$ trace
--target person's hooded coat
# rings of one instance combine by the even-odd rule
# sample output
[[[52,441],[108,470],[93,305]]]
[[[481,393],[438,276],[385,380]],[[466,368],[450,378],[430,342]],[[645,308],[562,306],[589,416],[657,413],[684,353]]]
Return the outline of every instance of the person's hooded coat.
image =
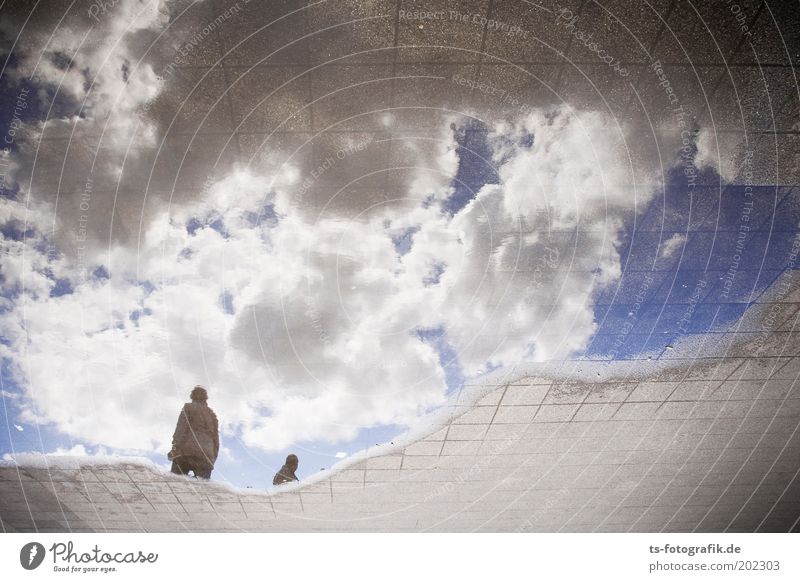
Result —
[[[173,450],[182,456],[205,460],[213,466],[218,455],[219,447],[219,441],[218,420],[214,412],[210,409],[205,401],[195,401],[185,404],[180,414],[173,438]]]

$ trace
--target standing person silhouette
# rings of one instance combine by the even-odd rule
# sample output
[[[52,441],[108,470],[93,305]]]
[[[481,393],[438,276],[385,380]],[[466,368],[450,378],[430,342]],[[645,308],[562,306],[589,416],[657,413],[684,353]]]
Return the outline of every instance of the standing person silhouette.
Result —
[[[213,410],[207,406],[208,394],[204,387],[197,385],[191,392],[191,402],[185,404],[179,416],[176,428],[173,437],[172,449],[168,456],[172,463],[171,473],[187,475],[191,470],[196,478],[209,479],[218,455],[219,444],[218,420]]]

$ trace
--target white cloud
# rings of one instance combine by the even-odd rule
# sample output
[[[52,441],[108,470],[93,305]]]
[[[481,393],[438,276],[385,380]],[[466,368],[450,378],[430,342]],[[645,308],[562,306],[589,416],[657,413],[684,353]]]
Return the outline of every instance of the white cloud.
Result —
[[[679,233],[675,233],[668,239],[662,242],[658,254],[659,258],[670,258],[675,252],[677,250],[683,246],[686,240],[686,236]]]
[[[110,237],[124,238],[138,223],[142,202],[130,192],[139,192],[151,170],[159,131],[156,123],[145,114],[144,107],[159,95],[163,84],[157,77],[151,61],[158,57],[152,45],[167,24],[168,16],[165,1],[121,0],[107,5],[107,9],[94,20],[85,7],[39,9],[25,22],[26,13],[4,20],[3,33],[17,41],[14,47],[15,66],[7,74],[27,107],[33,107],[35,101],[47,118],[22,123],[16,132],[14,157],[8,180],[16,183],[50,213],[52,237],[57,241],[62,252],[74,253],[80,244],[105,245]],[[86,218],[81,234],[78,227],[82,216]],[[110,214],[113,207],[116,211],[113,221]]]
[[[513,127],[500,128],[492,138],[498,145],[522,130],[536,134],[534,149],[516,148],[511,157],[498,162],[502,184],[485,186],[473,201],[452,217],[435,203],[393,208],[357,220],[331,215],[313,221],[293,205],[296,176],[290,167],[275,167],[263,173],[234,169],[195,200],[164,209],[143,227],[140,245],[113,244],[107,249],[47,259],[41,234],[22,242],[4,240],[14,257],[5,280],[24,284],[25,290],[0,318],[11,344],[0,348],[30,400],[22,415],[27,422],[52,421],[63,431],[85,441],[121,449],[167,450],[179,408],[194,384],[205,383],[228,436],[234,431],[250,446],[276,451],[299,441],[352,439],[362,427],[393,423],[406,424],[445,399],[445,375],[434,346],[417,335],[419,329],[442,329],[468,375],[529,359],[562,358],[585,347],[594,330],[592,294],[619,277],[618,235],[623,214],[647,198],[626,186],[629,172],[622,140],[600,115],[535,112]],[[423,174],[409,186],[444,199],[455,171],[453,141],[440,147],[441,176],[432,180]],[[409,227],[418,229],[407,254],[397,254],[390,235]],[[75,292],[52,298],[56,275],[69,278]],[[82,276],[102,264],[111,277]]]
[[[734,182],[737,177],[737,167],[741,162],[741,139],[738,133],[714,133],[711,129],[702,128],[697,131],[696,142],[697,151],[694,159],[695,165],[699,168],[712,168],[722,177],[725,182]]]
[[[42,84],[59,87],[83,107],[81,115],[28,124],[20,134],[11,164],[27,199],[0,204],[0,223],[14,222],[34,229],[26,238],[2,238],[3,336],[0,352],[27,398],[18,400],[25,422],[50,422],[74,438],[116,449],[158,451],[168,450],[178,411],[194,384],[206,384],[226,435],[236,434],[249,446],[276,451],[299,441],[352,439],[361,428],[389,423],[406,424],[445,400],[445,374],[433,342],[420,337],[419,330],[439,330],[468,376],[529,359],[560,359],[583,349],[594,332],[593,296],[620,276],[619,234],[624,218],[648,202],[651,189],[630,186],[653,170],[629,158],[626,132],[601,113],[536,110],[524,119],[498,124],[491,136],[500,184],[487,185],[454,217],[442,210],[460,163],[448,118],[431,140],[398,142],[421,167],[396,195],[403,203],[383,205],[361,214],[319,210],[329,202],[297,194],[304,168],[281,161],[280,152],[267,152],[251,169],[229,167],[192,198],[172,198],[169,205],[137,197],[146,187],[171,194],[169,180],[151,176],[162,130],[141,111],[163,91],[145,50],[166,24],[161,5],[123,0],[98,24],[79,19],[57,29],[49,44],[47,27],[18,46],[21,77],[36,69]],[[91,210],[83,210],[87,168],[94,164]],[[408,252],[398,254],[391,237],[411,232]],[[56,57],[62,53],[76,60],[75,68],[63,68]],[[66,140],[48,140],[55,135],[73,136],[69,152],[59,149]],[[336,172],[359,159],[355,154],[337,162]],[[519,146],[521,136],[534,134],[534,148]],[[92,225],[82,236],[80,224],[87,213]],[[123,195],[100,197],[103,186]]]
[[[434,304],[442,306],[437,318],[469,374],[485,369],[487,364],[508,366],[529,356],[541,360],[562,358],[585,347],[595,328],[592,309],[592,293],[619,278],[620,268],[617,244],[624,213],[646,204],[651,193],[631,188],[633,170],[625,148],[627,136],[611,126],[608,119],[596,113],[568,114],[564,111],[535,111],[515,127],[503,127],[496,139],[503,142],[522,133],[535,134],[533,149],[516,148],[516,155],[499,167],[501,185],[486,185],[477,196],[445,229],[450,235],[446,270],[441,279],[441,293]],[[428,240],[426,253],[437,254],[435,243]]]

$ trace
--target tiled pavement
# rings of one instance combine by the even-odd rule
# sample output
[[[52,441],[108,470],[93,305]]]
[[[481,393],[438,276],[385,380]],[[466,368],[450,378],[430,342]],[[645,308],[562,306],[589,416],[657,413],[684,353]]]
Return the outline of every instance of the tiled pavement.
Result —
[[[752,180],[754,184],[789,185],[797,184],[797,77],[790,61],[797,28],[797,13],[789,3],[750,1],[736,3],[747,23],[747,34],[734,14],[714,3],[586,1],[394,0],[319,2],[251,2],[227,19],[219,19],[233,1],[171,2],[171,33],[158,38],[151,54],[175,54],[160,45],[173,43],[176,34],[188,40],[216,22],[199,47],[183,59],[153,63],[155,70],[170,81],[149,111],[154,121],[167,130],[158,153],[95,180],[95,198],[100,200],[122,191],[150,212],[152,200],[165,190],[173,201],[192,198],[210,173],[233,163],[255,164],[270,151],[286,152],[286,161],[305,175],[344,146],[367,141],[372,145],[318,179],[305,198],[305,203],[331,204],[331,194],[345,187],[347,212],[353,215],[397,197],[398,186],[436,155],[441,128],[455,112],[478,112],[481,119],[501,118],[510,111],[561,104],[608,113],[616,122],[632,124],[643,137],[633,154],[657,159],[673,131],[673,107],[651,66],[657,60],[688,115],[715,135],[713,153],[725,159],[729,144],[747,142],[755,154]],[[60,186],[60,211],[77,210],[86,179],[79,173],[71,180],[40,163],[31,179],[42,188]],[[591,31],[595,40],[630,72],[626,77],[617,74],[553,21],[564,8],[577,15],[579,31]],[[42,155],[59,162],[51,167],[74,163],[80,152],[69,149],[63,124],[49,124],[41,139]],[[524,35],[470,24],[472,18],[518,26]],[[420,11],[446,15],[433,21],[413,18]],[[382,170],[368,181],[358,169]],[[464,79],[484,90],[461,87],[454,79]],[[386,112],[391,112],[394,127],[386,127]],[[144,167],[151,180],[140,179]],[[646,177],[635,176],[640,187]]]
[[[7,467],[0,469],[0,518],[5,531],[626,531],[797,531],[800,520],[800,399],[796,301],[796,291],[779,303],[760,306],[767,313],[786,308],[792,313],[748,343],[737,341],[738,334],[730,333],[731,346],[720,356],[704,358],[696,346],[690,356],[677,345],[674,365],[643,376],[636,371],[644,362],[620,362],[608,369],[587,361],[541,367],[542,373],[482,391],[478,401],[468,405],[454,401],[449,420],[423,438],[387,454],[358,461],[320,481],[277,494],[232,491],[220,485],[176,477],[139,464],[81,465],[55,469]],[[595,381],[571,380],[594,370],[607,370]]]

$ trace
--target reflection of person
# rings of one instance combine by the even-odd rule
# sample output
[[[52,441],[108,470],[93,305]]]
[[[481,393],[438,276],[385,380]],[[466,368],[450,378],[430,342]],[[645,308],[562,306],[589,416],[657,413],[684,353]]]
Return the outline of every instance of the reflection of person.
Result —
[[[285,463],[275,475],[273,479],[273,485],[278,485],[293,481],[299,481],[295,473],[299,465],[299,461],[297,456],[293,454],[289,454],[286,459]]]
[[[187,475],[191,470],[197,478],[209,479],[218,455],[219,446],[218,420],[215,414],[207,405],[208,394],[202,386],[196,386],[191,393],[191,402],[185,404],[179,416],[173,439],[172,450],[167,458],[173,461],[171,471],[176,474]]]

